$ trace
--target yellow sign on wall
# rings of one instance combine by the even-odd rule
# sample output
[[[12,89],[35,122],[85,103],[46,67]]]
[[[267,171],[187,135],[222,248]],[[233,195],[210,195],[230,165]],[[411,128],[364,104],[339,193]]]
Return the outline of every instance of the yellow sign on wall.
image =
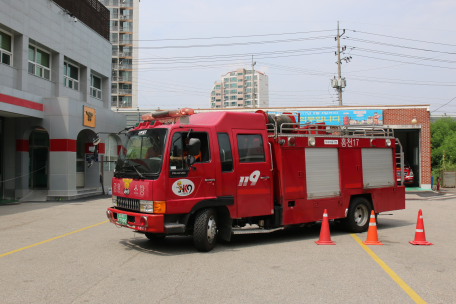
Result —
[[[83,120],[83,125],[89,127],[95,128],[96,124],[96,113],[95,109],[85,106],[84,105]]]

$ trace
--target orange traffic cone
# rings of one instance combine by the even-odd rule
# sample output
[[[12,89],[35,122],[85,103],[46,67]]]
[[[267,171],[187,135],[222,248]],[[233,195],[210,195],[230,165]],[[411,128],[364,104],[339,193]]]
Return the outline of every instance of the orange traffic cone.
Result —
[[[374,211],[372,210],[371,212],[369,226],[367,237],[366,241],[363,242],[363,244],[368,245],[383,245],[380,241],[379,243],[377,231],[376,220]]]
[[[433,245],[433,244],[426,241],[423,218],[422,214],[422,210],[420,209],[418,213],[418,218],[416,228],[415,237],[414,241],[410,241],[408,242],[414,245]]]
[[[327,210],[325,209],[324,211],[322,223],[321,228],[320,237],[318,241],[315,241],[316,244],[321,245],[335,245],[335,243],[331,241],[329,225]]]

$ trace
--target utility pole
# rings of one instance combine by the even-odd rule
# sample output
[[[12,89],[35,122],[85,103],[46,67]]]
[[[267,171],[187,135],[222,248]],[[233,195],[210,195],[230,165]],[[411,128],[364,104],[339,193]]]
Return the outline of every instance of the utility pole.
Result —
[[[339,22],[338,20],[337,27],[337,45],[338,69],[338,80],[340,83],[341,79],[341,67],[340,48],[340,38],[341,36],[339,34]],[[342,87],[339,83],[338,89],[339,101],[339,106],[342,106]]]
[[[340,47],[340,39],[345,33],[345,28],[342,33],[343,34],[339,34],[339,22],[338,20],[337,27],[337,37],[334,38],[337,42],[337,50],[335,53],[336,57],[337,55],[338,74],[338,78],[336,80],[335,77],[331,81],[332,87],[338,90],[339,107],[340,106],[342,106],[342,89],[346,87],[346,82],[345,78],[341,77],[341,67],[343,59],[347,64],[352,58],[351,56],[347,56],[343,58],[341,58],[341,52],[343,52],[346,50],[346,46]]]
[[[254,65],[256,65],[256,62],[253,61],[253,54],[252,56],[252,74],[251,79],[252,89],[251,91],[253,104],[253,108],[256,108],[255,97],[255,89],[254,74],[255,70],[254,72]]]

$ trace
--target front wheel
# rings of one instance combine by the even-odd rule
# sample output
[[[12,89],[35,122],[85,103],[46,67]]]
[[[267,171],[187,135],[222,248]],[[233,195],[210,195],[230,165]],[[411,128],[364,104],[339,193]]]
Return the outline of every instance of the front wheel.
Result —
[[[200,251],[206,252],[210,251],[214,248],[216,241],[218,232],[217,227],[217,214],[213,208],[209,208],[198,211],[195,218],[193,235],[194,243],[195,247]]]
[[[350,204],[348,211],[347,218],[344,219],[344,223],[347,230],[357,233],[364,232],[368,230],[370,218],[370,214],[372,209],[371,205],[369,201],[363,197],[356,197]]]

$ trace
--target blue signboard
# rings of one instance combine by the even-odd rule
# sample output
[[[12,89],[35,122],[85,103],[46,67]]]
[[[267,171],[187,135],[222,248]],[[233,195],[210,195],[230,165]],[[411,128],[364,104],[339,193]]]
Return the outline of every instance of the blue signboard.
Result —
[[[298,117],[297,113],[301,114],[300,115],[300,123],[304,124],[307,123],[313,124],[318,123],[324,123],[327,125],[344,125],[348,126],[371,125],[383,125],[383,110],[334,110],[332,111],[301,111],[293,112],[295,115],[297,121]],[[277,114],[280,112],[267,112],[270,114]]]

